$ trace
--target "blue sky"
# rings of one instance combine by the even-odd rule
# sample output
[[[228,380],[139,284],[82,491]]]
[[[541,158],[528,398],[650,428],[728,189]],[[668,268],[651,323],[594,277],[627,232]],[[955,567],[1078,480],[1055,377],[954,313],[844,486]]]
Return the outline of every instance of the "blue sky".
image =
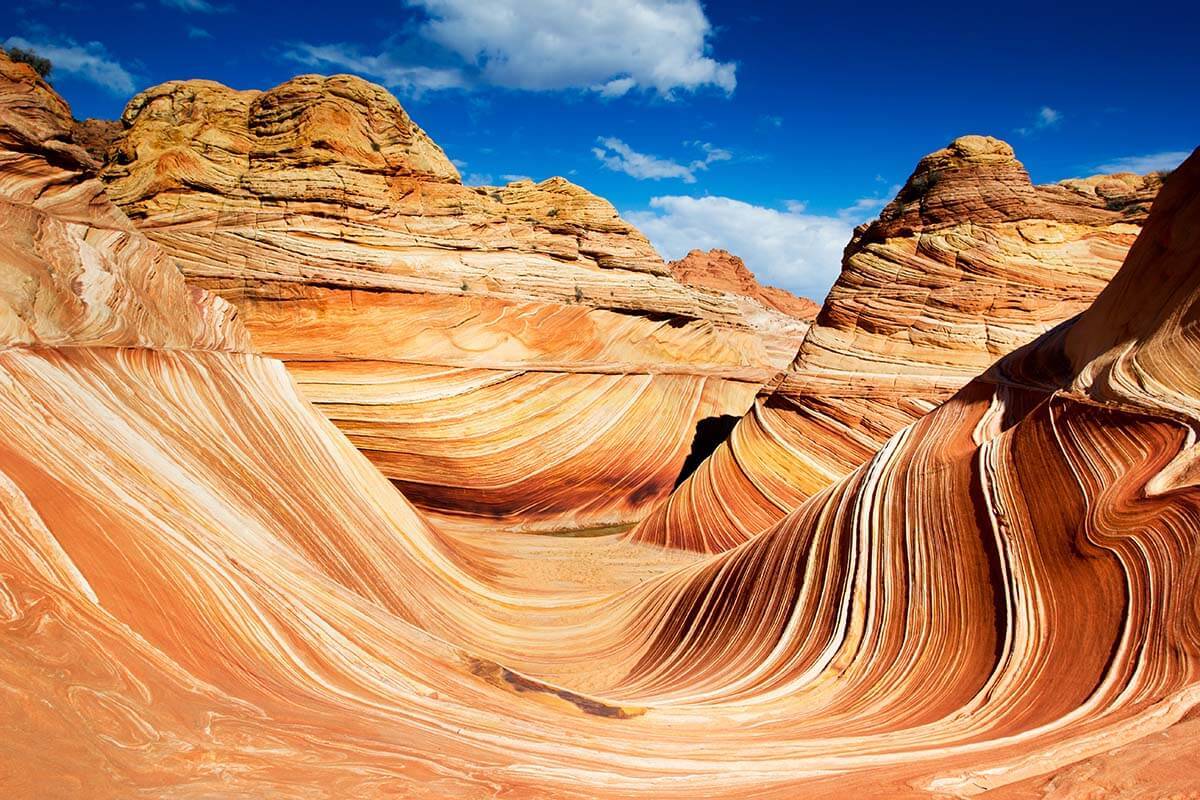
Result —
[[[147,0],[105,3],[16,0],[0,11],[0,41],[39,49],[57,63],[52,81],[80,116],[117,117],[132,93],[165,80],[203,77],[241,88],[268,88],[302,72],[355,72],[388,86],[474,183],[563,175],[609,199],[645,231],[668,258],[693,247],[723,246],[743,256],[761,279],[820,299],[836,275],[838,258],[854,224],[872,218],[923,155],[968,132],[1006,138],[1038,183],[1122,168],[1166,168],[1200,143],[1200,60],[1194,3],[1088,3],[1072,8],[1052,3],[830,3],[817,4],[678,0],[407,0],[272,4],[247,0]]]

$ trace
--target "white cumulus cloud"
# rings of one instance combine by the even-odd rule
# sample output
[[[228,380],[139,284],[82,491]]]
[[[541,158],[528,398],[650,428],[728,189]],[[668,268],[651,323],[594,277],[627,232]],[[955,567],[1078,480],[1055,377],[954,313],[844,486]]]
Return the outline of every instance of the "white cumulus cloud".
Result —
[[[182,11],[186,13],[218,13],[232,10],[228,7],[216,5],[208,0],[161,0],[162,5]]]
[[[1166,151],[1155,153],[1123,157],[1098,165],[1093,169],[1099,173],[1132,172],[1142,174],[1154,172],[1161,172],[1173,170],[1191,154],[1187,151]]]
[[[679,259],[690,250],[721,248],[740,256],[761,282],[782,287],[820,302],[839,274],[842,253],[856,225],[871,218],[883,201],[876,198],[866,198],[833,215],[808,214],[803,203],[791,202],[782,210],[753,204],[727,197],[658,196],[650,201],[650,210],[626,213],[625,217],[643,231],[663,256],[669,259]]]
[[[427,90],[436,90],[465,87],[466,83],[463,73],[459,69],[406,64],[398,61],[388,51],[375,55],[364,53],[352,44],[315,45],[298,42],[284,54],[286,58],[316,69],[342,69],[374,78],[390,88],[418,94]]]
[[[306,65],[343,67],[401,89],[427,90],[486,85],[533,91],[572,89],[597,92],[601,97],[619,97],[641,89],[671,98],[676,92],[712,88],[731,93],[737,85],[737,64],[714,59],[709,48],[714,29],[698,0],[455,0],[403,0],[425,16],[409,36],[392,36],[376,54],[345,43],[298,43],[285,55]],[[169,5],[194,11],[217,10],[209,0],[162,0]]]
[[[707,169],[710,164],[731,159],[732,153],[705,142],[688,142],[704,151],[704,158],[693,160],[687,164],[636,151],[621,139],[614,137],[600,137],[597,141],[600,146],[592,149],[593,154],[608,169],[629,175],[639,180],[658,180],[666,178],[680,179],[687,183],[696,183],[696,172]]]
[[[318,68],[341,68],[376,79],[393,88],[415,92],[490,85],[529,91],[575,90],[592,91],[606,98],[616,98],[641,89],[671,99],[677,92],[713,88],[732,94],[736,86],[736,63],[718,61],[709,53],[713,29],[698,0],[486,0],[402,0],[423,16],[406,34],[390,36],[376,52],[345,43],[295,43],[284,57]],[[208,0],[161,0],[183,10],[224,10]]]
[[[1061,112],[1048,106],[1042,106],[1036,113],[1030,126],[1018,128],[1017,132],[1024,136],[1028,136],[1036,132],[1057,127],[1062,120],[1062,116]]]
[[[93,41],[82,45],[70,40],[59,43],[40,41],[35,42],[16,36],[5,39],[4,46],[29,50],[49,59],[53,65],[54,74],[67,74],[95,84],[117,95],[131,95],[134,90],[133,78],[123,66],[109,55],[106,49],[101,43]]]
[[[609,97],[622,95],[639,86],[669,97],[674,91],[714,87],[731,93],[736,86],[736,64],[718,61],[709,55],[709,43],[713,30],[698,0],[507,0],[409,0],[409,4],[423,9],[429,17],[420,30],[422,35],[454,52],[477,68],[486,82],[505,87],[530,90],[591,89]]]
[[[599,91],[602,96],[609,97],[617,97],[622,96],[627,93],[637,85],[637,81],[630,77],[625,77],[621,78],[616,78],[608,81],[598,87],[592,87]]]

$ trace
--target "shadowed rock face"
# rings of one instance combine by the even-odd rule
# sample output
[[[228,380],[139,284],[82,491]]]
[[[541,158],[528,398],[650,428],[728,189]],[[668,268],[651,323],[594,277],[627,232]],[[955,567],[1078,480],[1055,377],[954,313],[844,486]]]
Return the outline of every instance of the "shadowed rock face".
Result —
[[[870,457],[885,440],[945,400],[994,361],[1084,309],[1121,264],[1162,181],[1158,176],[1111,175],[1035,187],[1007,144],[989,137],[965,136],[923,159],[898,195],[872,224],[860,227],[846,251],[843,270],[784,378],[761,396],[728,441],[675,493],[631,534],[640,541],[716,552],[740,543]]]
[[[74,143],[81,147],[99,164],[103,164],[108,158],[108,149],[119,138],[124,128],[119,121],[90,118],[80,121],[75,121],[72,127],[71,138]]]
[[[1200,486],[1196,461],[1200,403],[1200,152],[1169,178],[1122,269],[1082,314],[1009,354],[934,410],[886,441],[876,454],[739,548],[703,558],[616,540],[520,536],[469,537],[433,526],[299,392],[280,362],[246,351],[244,333],[221,301],[185,285],[156,245],[132,228],[89,176],[88,155],[65,139],[70,114],[31,69],[0,58],[0,288],[0,680],[0,769],[6,798],[246,797],[888,798],[1146,798],[1195,787],[1200,677]]]
[[[506,527],[569,528],[633,522],[668,492],[687,455],[699,419],[744,412],[758,388],[789,361],[808,325],[750,298],[696,290],[677,281],[641,233],[623,221],[608,202],[560,178],[495,187],[465,187],[450,160],[385,90],[356,77],[301,76],[266,92],[238,91],[207,81],[172,82],[148,90],[131,100],[102,176],[110,195],[148,237],[175,258],[189,282],[233,302],[258,349],[283,359],[304,391],[414,502],[433,510]]]

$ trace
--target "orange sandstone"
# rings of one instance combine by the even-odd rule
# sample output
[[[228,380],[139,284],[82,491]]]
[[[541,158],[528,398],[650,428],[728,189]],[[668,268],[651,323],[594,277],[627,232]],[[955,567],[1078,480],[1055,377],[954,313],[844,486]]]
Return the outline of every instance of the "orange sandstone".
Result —
[[[102,176],[110,195],[140,229],[174,259],[189,282],[234,303],[257,348],[284,361],[302,389],[400,489],[424,508],[495,526],[552,529],[633,523],[675,485],[704,420],[744,413],[757,389],[790,360],[808,325],[750,298],[698,290],[677,281],[643,235],[621,219],[609,203],[560,178],[495,187],[466,187],[446,155],[384,89],[352,76],[301,76],[266,92],[236,91],[209,81],[172,82],[150,89],[131,100]]]
[[[989,137],[965,136],[923,159],[898,195],[873,223],[859,227],[846,251],[842,271],[785,377],[764,391],[724,444],[631,534],[639,541],[716,552],[744,541],[870,457],[892,435],[919,419],[999,358],[1084,309],[1115,272],[1138,233],[1161,182],[1159,176],[1111,175],[1035,187],[1007,144]]]
[[[0,59],[0,201],[6,208],[0,267],[0,577],[0,778],[7,798],[244,797],[845,798],[1156,796],[1196,785],[1194,726],[1200,699],[1200,503],[1194,432],[1200,427],[1200,151],[1168,179],[1122,269],[1081,314],[1004,357],[849,471],[741,546],[715,555],[673,553],[608,537],[464,537],[435,527],[300,394],[281,362],[247,351],[245,333],[222,301],[185,285],[156,244],[130,226],[89,176],[89,157],[66,139],[70,113],[31,69]],[[631,577],[596,561],[651,564],[650,573]]]
[[[725,250],[714,249],[709,251],[692,250],[684,258],[669,263],[670,271],[680,282],[691,286],[735,294],[754,299],[763,305],[802,320],[812,322],[821,308],[809,298],[798,297],[783,289],[760,285],[741,259]]]

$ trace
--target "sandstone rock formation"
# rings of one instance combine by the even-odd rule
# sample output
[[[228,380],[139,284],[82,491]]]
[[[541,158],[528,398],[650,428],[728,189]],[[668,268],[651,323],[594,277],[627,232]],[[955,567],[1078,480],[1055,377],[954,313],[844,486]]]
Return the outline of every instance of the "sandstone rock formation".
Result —
[[[103,164],[107,159],[109,149],[122,133],[123,127],[119,121],[90,118],[79,121],[75,121],[72,127],[71,138],[73,142],[84,149],[96,162]]]
[[[145,234],[173,258],[189,281],[234,303],[257,348],[284,361],[303,390],[406,495],[426,509],[509,527],[582,528],[634,522],[674,486],[706,420],[743,414],[759,387],[789,362],[808,325],[743,296],[694,289],[675,280],[643,235],[619,218],[611,204],[560,178],[495,187],[465,187],[451,162],[384,89],[357,78],[302,76],[266,92],[236,91],[209,81],[172,82],[150,89],[131,100],[102,176],[110,195]]]
[[[808,298],[798,297],[783,289],[760,285],[752,273],[740,258],[722,249],[714,249],[707,252],[695,249],[680,260],[669,262],[670,273],[682,283],[690,286],[735,294],[756,300],[767,308],[772,308],[793,317],[810,322],[817,316],[820,306]]]
[[[29,68],[0,59],[0,497],[0,781],[6,798],[252,797],[887,798],[1144,798],[1191,792],[1198,781],[1196,727],[1200,703],[1200,450],[1200,150],[1168,179],[1123,266],[1085,311],[1001,359],[931,412],[886,441],[874,456],[738,548],[712,556],[648,548],[611,537],[468,536],[435,528],[301,395],[280,362],[247,351],[247,336],[225,302],[185,284],[165,255],[105,199],[86,152],[70,142],[70,111]],[[650,575],[630,576],[629,563],[649,565]]]
[[[630,534],[639,541],[707,551],[725,550],[774,523],[800,503],[868,459],[891,436],[934,408],[995,360],[1084,309],[1113,275],[1135,238],[1161,182],[1159,176],[1111,175],[1035,187],[1007,144],[989,137],[965,136],[923,159],[898,195],[872,224],[860,227],[846,251],[843,270],[783,380],[763,393],[722,446],[673,494]]]
[[[123,214],[109,203],[98,181],[79,181],[76,177],[97,166],[87,153],[72,142],[72,124],[67,106],[28,66],[12,62],[0,57],[0,101],[5,112],[0,119],[0,189],[4,212],[0,220],[0,253],[5,279],[0,285],[0,336],[5,347],[76,346],[187,348],[230,350],[247,349],[249,339],[231,320],[235,310],[226,303],[186,284],[170,260],[136,231]]]
[[[414,577],[456,557],[384,478],[296,391],[281,364],[247,352],[249,341],[228,303],[186,283],[165,253],[135,230],[89,174],[96,164],[72,142],[70,110],[31,69],[0,56],[0,422],[7,433],[0,440],[0,725],[0,785],[10,798],[119,798],[141,793],[163,796],[289,795],[288,780],[267,763],[289,751],[300,762],[326,746],[300,744],[305,726],[330,722],[333,650],[308,662],[305,643],[328,645],[371,604],[393,635],[407,636],[434,677],[440,656],[457,659],[451,649],[410,628],[431,595]],[[426,699],[437,695],[390,668],[391,678],[370,668],[377,680]],[[391,734],[410,741],[448,739],[410,719]],[[367,638],[341,652],[352,661],[383,640]],[[324,773],[332,788],[355,773],[343,767]],[[299,614],[316,627],[284,632]],[[309,688],[284,685],[289,674]]]

